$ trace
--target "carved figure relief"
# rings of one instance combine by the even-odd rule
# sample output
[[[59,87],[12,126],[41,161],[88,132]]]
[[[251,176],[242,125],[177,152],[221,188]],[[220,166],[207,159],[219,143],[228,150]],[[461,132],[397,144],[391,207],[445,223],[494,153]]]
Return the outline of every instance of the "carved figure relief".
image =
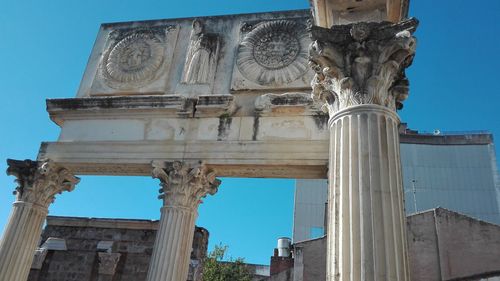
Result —
[[[219,39],[217,35],[204,32],[204,24],[198,20],[194,20],[192,26],[192,30],[190,38],[190,41],[182,78],[182,83],[187,84],[210,84],[215,73],[216,63],[218,52]]]
[[[308,70],[307,61],[308,63],[308,34],[305,26],[294,21],[286,20],[279,20],[261,23],[255,26],[244,38],[240,44],[237,59],[237,66],[244,77],[260,85],[272,85],[274,86],[286,84],[294,81],[303,76]]]
[[[161,68],[164,62],[165,46],[165,33],[169,31],[164,28],[150,28],[150,29],[118,31],[115,31],[110,34],[110,40],[116,42],[109,46],[103,57],[103,61],[101,65],[101,72],[108,86],[115,88],[130,88],[139,87],[148,83],[156,79]]]

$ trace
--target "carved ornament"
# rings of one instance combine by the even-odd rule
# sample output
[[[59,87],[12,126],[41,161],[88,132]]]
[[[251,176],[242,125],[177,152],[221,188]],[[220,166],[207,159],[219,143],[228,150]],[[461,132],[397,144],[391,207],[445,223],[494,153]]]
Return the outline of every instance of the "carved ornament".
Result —
[[[165,52],[165,38],[169,28],[152,28],[148,29],[116,31],[110,34],[110,39],[113,43],[109,46],[104,55],[101,67],[101,71],[108,86],[115,88],[122,89],[139,87],[147,84],[156,79],[164,62]]]
[[[215,74],[219,42],[219,38],[216,34],[206,33],[204,23],[197,19],[193,21],[190,42],[182,77],[182,83],[187,84],[207,84],[211,83]]]
[[[294,81],[301,77],[308,71],[307,64],[307,54],[308,34],[305,25],[289,20],[279,20],[261,23],[254,26],[246,25],[244,30],[253,29],[245,36],[240,45],[237,57],[237,66],[244,77],[260,85],[272,85],[276,86],[286,84]]]
[[[202,199],[208,194],[215,194],[221,182],[216,176],[215,171],[206,167],[206,165],[202,162],[191,163],[178,161],[168,162],[159,162],[155,161],[151,164],[153,168],[152,173],[153,178],[159,178],[161,187],[159,199],[163,199],[164,206],[171,207],[183,207],[193,210],[200,204]]]
[[[79,178],[74,176],[69,170],[59,166],[50,160],[44,161],[38,161],[24,160],[24,161],[8,159],[7,162],[8,165],[7,174],[15,176],[18,185],[14,192],[18,201],[30,203],[40,206],[47,209],[54,200],[56,194],[60,194],[64,191],[72,191],[80,180]]]
[[[324,109],[332,116],[335,112],[351,106],[363,104],[374,104],[384,106],[394,110],[403,108],[402,102],[408,97],[408,81],[405,74],[405,69],[410,66],[415,53],[416,40],[412,35],[418,24],[417,19],[410,19],[397,24],[385,23],[361,23],[338,26],[334,26],[330,29],[318,27],[312,27],[311,33],[314,41],[310,47],[310,65],[316,73],[311,83],[313,99],[324,104]]]

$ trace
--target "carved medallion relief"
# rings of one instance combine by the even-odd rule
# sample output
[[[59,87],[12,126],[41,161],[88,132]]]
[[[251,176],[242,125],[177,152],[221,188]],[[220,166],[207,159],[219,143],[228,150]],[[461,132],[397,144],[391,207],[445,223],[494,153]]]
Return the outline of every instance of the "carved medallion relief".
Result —
[[[130,83],[138,83],[150,81],[154,78],[164,59],[164,47],[160,39],[148,32],[140,32],[128,36],[118,42],[111,50],[104,63],[106,78],[119,82],[118,86]]]
[[[156,81],[163,77],[167,76],[173,51],[176,37],[170,34],[177,31],[174,26],[156,26],[158,27],[120,29],[110,32],[108,38],[106,46],[101,59],[96,77],[92,86],[92,92],[95,94],[110,94],[119,93],[124,91],[129,92],[135,91],[139,93],[157,92],[165,89]]]
[[[242,77],[238,80],[238,73],[235,73],[236,81],[233,81],[233,88],[245,88],[244,84],[251,87],[248,82],[258,85],[259,88],[265,87],[266,88],[295,86],[289,84],[295,82],[296,86],[302,82],[297,80],[305,75],[308,71],[308,46],[310,42],[308,36],[305,25],[299,22],[290,20],[277,20],[259,23],[254,25],[246,24],[243,28],[242,32],[247,34],[242,34],[243,38],[239,46],[236,61],[236,66],[238,71]]]

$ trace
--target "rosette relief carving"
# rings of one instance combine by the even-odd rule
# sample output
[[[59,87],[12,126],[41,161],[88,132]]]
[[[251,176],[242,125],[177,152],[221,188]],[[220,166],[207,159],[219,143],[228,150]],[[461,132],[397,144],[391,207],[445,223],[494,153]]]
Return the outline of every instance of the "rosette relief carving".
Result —
[[[288,20],[278,20],[260,23],[253,26],[245,25],[242,31],[249,31],[244,37],[239,46],[236,62],[238,69],[245,78],[257,84],[265,86],[280,86],[294,81],[303,76],[308,70],[307,64],[308,58],[307,47],[309,43],[308,34],[306,26],[296,21]]]
[[[170,27],[153,27],[134,30],[129,29],[125,30],[116,30],[111,33],[109,37],[110,43],[104,54],[100,67],[100,72],[106,83],[110,88],[121,89],[137,88],[148,84],[157,79],[165,63],[165,55],[167,46],[166,37]]]

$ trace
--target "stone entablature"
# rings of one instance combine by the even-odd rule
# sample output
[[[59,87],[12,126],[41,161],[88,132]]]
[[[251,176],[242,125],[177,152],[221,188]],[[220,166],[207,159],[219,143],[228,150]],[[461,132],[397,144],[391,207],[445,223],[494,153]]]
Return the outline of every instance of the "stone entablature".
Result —
[[[62,128],[58,141],[42,144],[39,159],[49,158],[79,174],[97,174],[150,175],[150,161],[196,161],[203,159],[209,167],[216,168],[220,176],[257,177],[288,177],[291,173],[298,177],[313,178],[324,177],[327,162],[321,154],[328,146],[327,116],[310,98],[310,82],[314,73],[308,66],[308,47],[311,41],[308,36],[309,10],[151,21],[127,23],[103,24],[100,30],[76,98],[47,100],[47,109],[52,120]]]
[[[205,95],[192,99],[180,96],[122,96],[48,100],[47,106],[50,117],[62,128],[58,142],[43,143],[39,156],[40,160],[48,157],[79,174],[122,174],[149,175],[151,160],[186,160],[190,161],[205,160],[208,166],[216,165],[221,176],[272,177],[287,177],[291,174],[280,167],[286,166],[286,170],[294,168],[296,177],[323,178],[326,170],[326,162],[329,134],[327,128],[328,117],[312,101],[309,92],[270,93],[261,90],[251,95]]]
[[[292,90],[307,90],[313,72],[307,66],[307,54],[310,41],[307,28],[310,13],[304,9],[299,11],[175,19],[123,23],[102,24],[78,93],[78,97],[121,95],[178,95],[192,97],[200,95],[226,95],[264,89],[276,91],[283,93]]]

